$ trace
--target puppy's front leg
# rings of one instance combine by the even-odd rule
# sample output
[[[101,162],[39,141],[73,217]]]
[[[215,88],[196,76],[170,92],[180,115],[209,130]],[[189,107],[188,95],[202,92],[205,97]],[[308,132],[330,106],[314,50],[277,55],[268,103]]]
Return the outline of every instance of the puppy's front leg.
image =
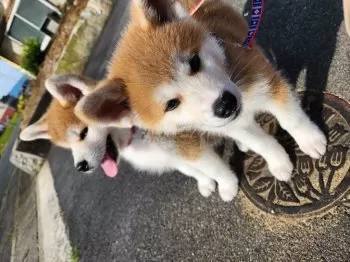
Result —
[[[207,197],[208,197],[215,191],[216,185],[215,181],[211,178],[207,176],[200,171],[185,162],[181,162],[178,166],[178,170],[185,175],[195,178],[197,182],[198,189],[202,196]]]
[[[189,163],[192,167],[200,171],[207,176],[213,179],[218,183],[218,187],[219,193],[221,197],[224,201],[230,201],[237,195],[238,191],[238,179],[234,172],[228,166],[212,149],[207,149],[209,150],[204,150],[201,154],[200,158],[196,160]]]
[[[271,94],[271,98],[266,105],[268,111],[276,117],[282,128],[286,130],[295,140],[304,153],[316,159],[320,158],[326,151],[327,139],[323,133],[309,118],[305,113],[294,95],[291,91],[289,86],[285,83],[283,79],[279,79],[278,84],[275,88],[277,93]]]
[[[290,179],[292,172],[293,166],[288,155],[282,146],[278,143],[276,139],[264,132],[257,123],[253,122],[253,123],[244,127],[235,128],[230,131],[230,136],[234,139],[240,141],[244,141],[244,144],[250,149],[256,153],[262,156],[266,161],[270,170],[271,174],[279,180],[286,181]]]
[[[241,141],[235,140],[235,142],[238,148],[241,152],[245,152],[245,153],[249,151],[249,148],[243,143]]]

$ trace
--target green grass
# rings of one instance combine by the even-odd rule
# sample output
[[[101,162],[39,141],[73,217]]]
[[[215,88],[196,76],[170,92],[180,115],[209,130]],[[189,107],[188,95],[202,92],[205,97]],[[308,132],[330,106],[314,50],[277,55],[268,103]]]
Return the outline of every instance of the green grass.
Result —
[[[5,150],[7,144],[12,135],[14,129],[16,124],[18,123],[19,119],[19,114],[17,113],[16,112],[12,118],[11,118],[10,122],[6,128],[4,132],[0,137],[0,155],[2,155],[4,150]]]
[[[71,262],[79,262],[80,258],[79,257],[79,251],[77,246],[74,246],[73,249],[71,258]]]
[[[19,119],[19,114],[17,113],[15,113],[11,119],[10,122],[11,125],[16,125],[18,123]]]

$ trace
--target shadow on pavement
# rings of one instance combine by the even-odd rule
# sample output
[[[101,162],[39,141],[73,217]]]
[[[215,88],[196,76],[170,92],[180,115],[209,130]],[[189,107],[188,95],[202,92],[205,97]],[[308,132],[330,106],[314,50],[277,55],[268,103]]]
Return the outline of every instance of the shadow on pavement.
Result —
[[[342,0],[330,0],[281,0],[277,1],[273,0],[266,0],[262,22],[257,34],[257,43],[265,50],[266,54],[289,81],[295,87],[301,71],[306,70],[305,90],[310,90],[317,91],[318,94],[317,99],[308,105],[306,99],[303,100],[303,106],[311,110],[310,114],[313,119],[322,126],[321,116],[323,97],[322,92],[326,89],[328,74],[335,51],[338,30],[343,19]],[[244,9],[244,13],[250,10],[250,1],[247,1]]]

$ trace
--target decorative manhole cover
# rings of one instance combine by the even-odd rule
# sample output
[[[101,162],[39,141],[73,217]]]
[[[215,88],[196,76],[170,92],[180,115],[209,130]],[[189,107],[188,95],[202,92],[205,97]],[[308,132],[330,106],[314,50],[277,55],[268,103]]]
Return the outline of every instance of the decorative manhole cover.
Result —
[[[326,154],[319,160],[315,160],[301,152],[292,138],[278,126],[277,121],[269,115],[264,115],[259,118],[259,121],[265,130],[275,135],[280,142],[290,154],[292,159],[295,164],[292,180],[288,183],[278,181],[272,177],[268,170],[266,163],[260,156],[250,152],[244,157],[244,175],[241,180],[242,188],[251,201],[260,208],[268,212],[274,213],[293,214],[299,214],[312,212],[330,207],[344,196],[349,189],[350,185],[350,173],[349,169],[350,165],[350,110],[350,105],[344,100],[330,94],[324,94],[323,101],[323,110],[313,108],[317,97],[311,93],[303,93],[299,95],[304,98],[305,109],[312,117],[314,112],[318,113],[323,120],[324,125],[329,142],[328,143]]]

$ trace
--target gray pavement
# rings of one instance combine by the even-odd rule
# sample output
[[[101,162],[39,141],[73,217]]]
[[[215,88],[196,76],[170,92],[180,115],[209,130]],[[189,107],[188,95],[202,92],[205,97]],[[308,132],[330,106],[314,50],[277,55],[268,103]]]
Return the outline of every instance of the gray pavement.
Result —
[[[266,213],[255,206],[241,190],[238,198],[230,203],[223,203],[216,194],[212,197],[205,199],[199,195],[194,181],[179,174],[165,174],[159,177],[135,172],[127,163],[123,163],[120,173],[116,179],[107,178],[100,172],[87,176],[75,173],[71,155],[67,151],[53,147],[49,155],[49,160],[64,218],[69,230],[69,237],[73,247],[79,248],[80,261],[333,261],[348,261],[350,254],[350,210],[346,205],[334,204],[335,207],[320,211],[316,214],[291,217],[282,215],[277,216]],[[350,66],[349,61],[350,41],[342,24],[341,0],[266,0],[264,20],[258,35],[258,41],[276,64],[299,89],[314,89],[330,91],[345,98],[349,99]],[[106,60],[110,55],[128,16],[126,10],[127,0],[117,0],[105,29],[102,33],[86,68],[85,74],[97,79],[102,78],[105,72]],[[244,1],[230,1],[244,11]]]
[[[15,168],[10,162],[10,160],[12,149],[17,138],[19,134],[19,131],[20,127],[18,124],[14,129],[14,131],[11,137],[1,158],[0,159],[0,198],[1,200],[6,192],[7,188],[11,179],[11,176],[15,170]]]
[[[1,199],[0,218],[0,257],[2,261],[10,261],[11,257],[12,242],[14,235],[15,225],[14,227],[15,206],[18,187],[18,174],[15,172],[10,172],[11,177],[10,178],[6,185],[7,188],[3,195]],[[1,173],[0,176],[4,174],[5,173]]]
[[[19,125],[17,125],[9,142],[0,160],[0,228],[0,255],[1,261],[10,261],[11,257],[12,240],[15,234],[14,218],[15,214],[16,204],[16,199],[19,187],[19,179],[22,174],[27,175],[21,171],[15,168],[9,161],[14,143],[18,136],[19,132]]]

